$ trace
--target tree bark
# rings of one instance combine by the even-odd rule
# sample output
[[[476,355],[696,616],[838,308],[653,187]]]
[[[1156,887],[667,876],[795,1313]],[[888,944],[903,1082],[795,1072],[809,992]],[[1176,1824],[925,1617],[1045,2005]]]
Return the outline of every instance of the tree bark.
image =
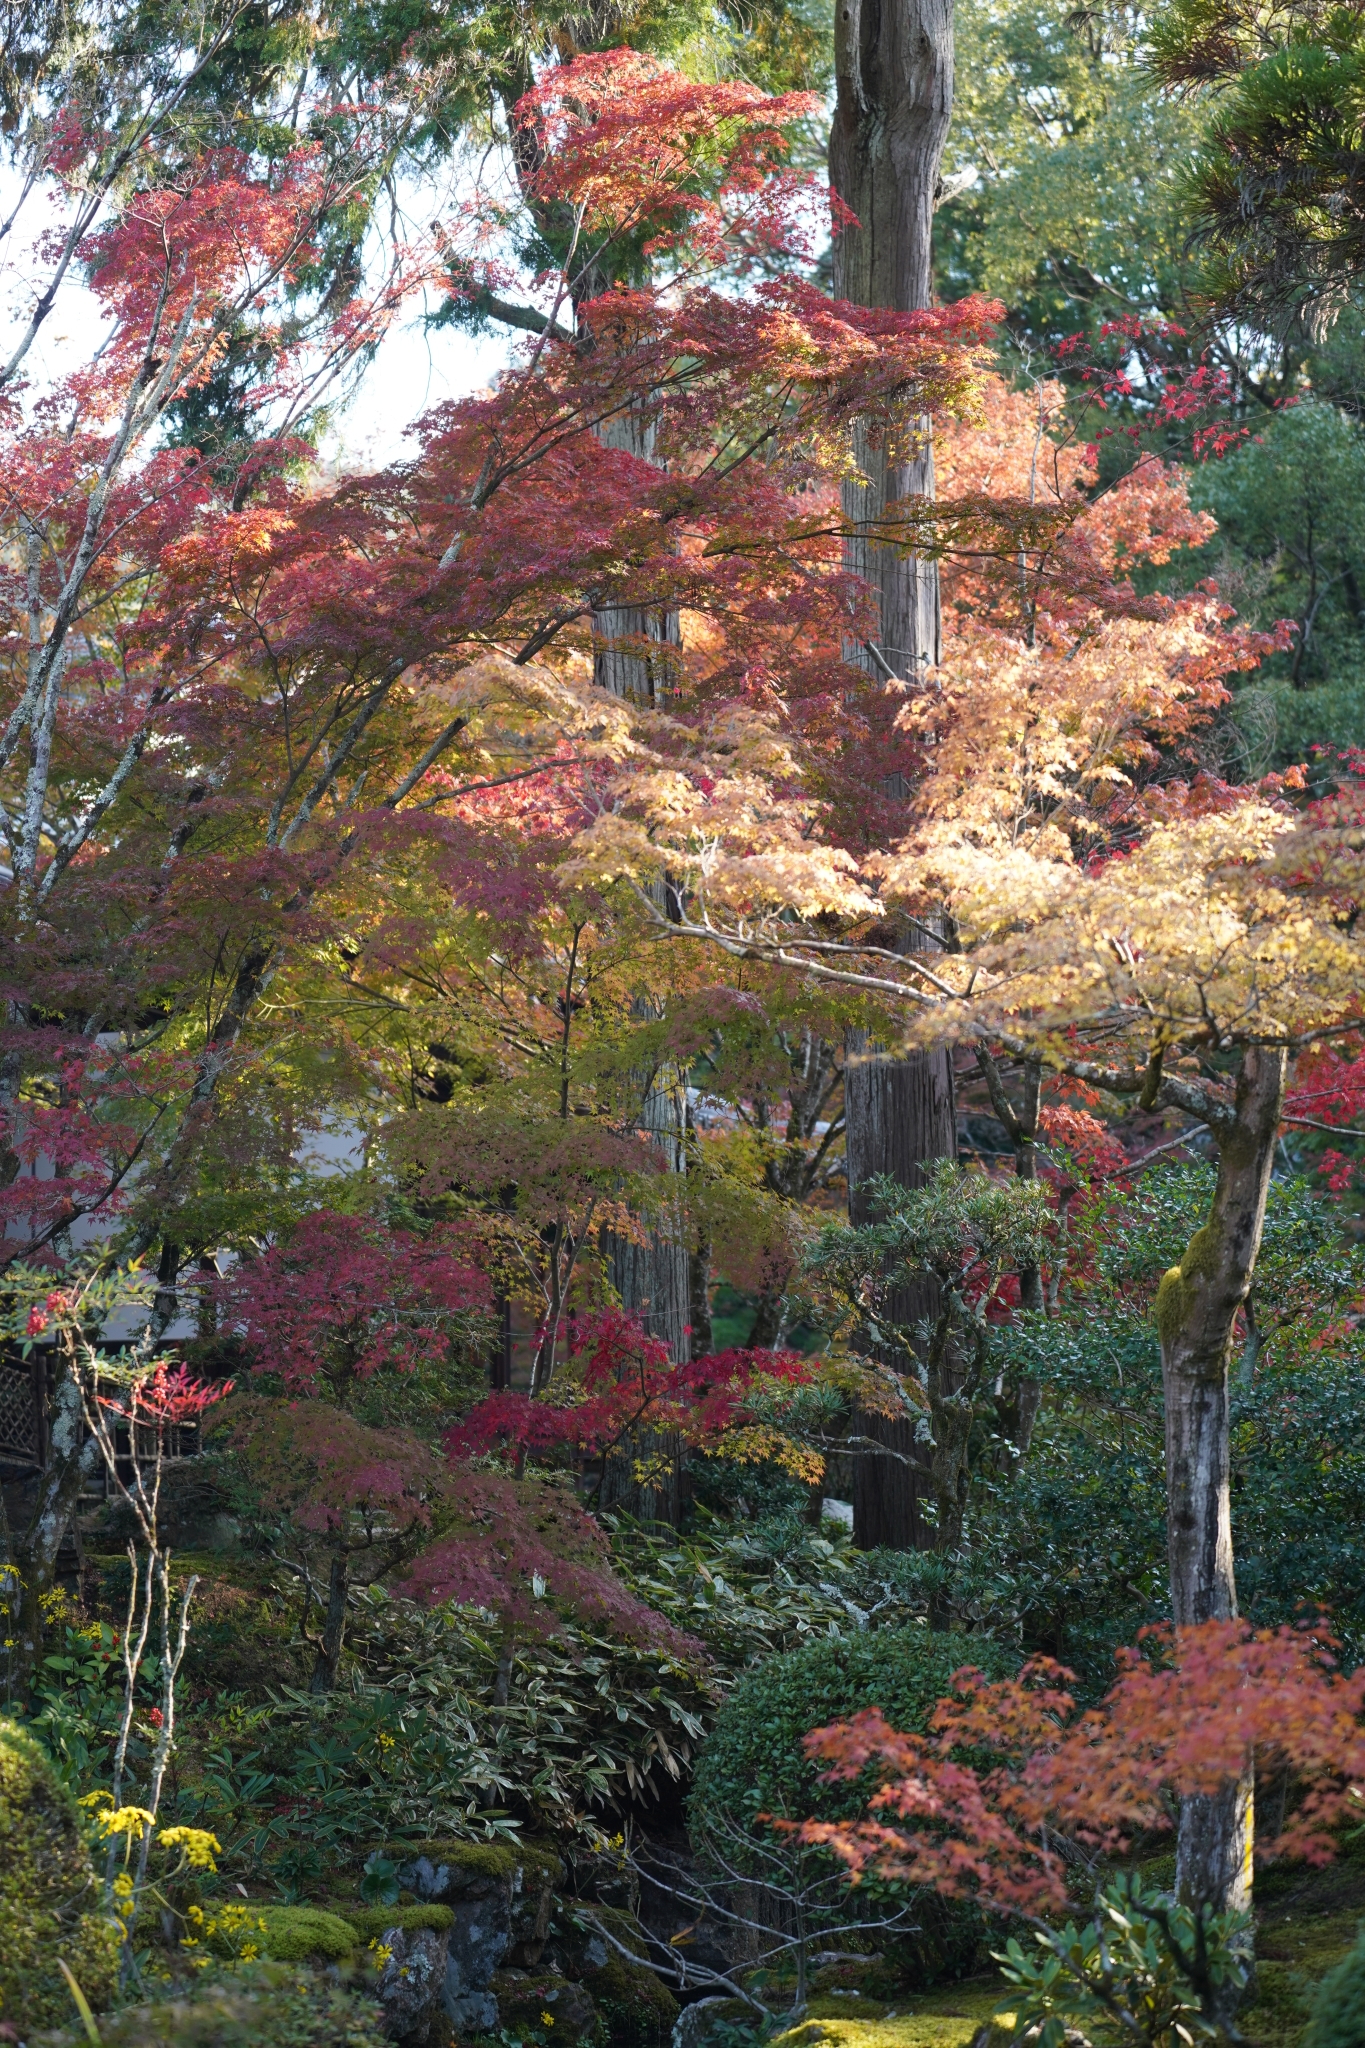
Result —
[[[866,1033],[850,1031],[846,1038],[845,1088],[846,1148],[850,1220],[855,1226],[870,1219],[870,1207],[864,1184],[875,1175],[886,1174],[911,1190],[923,1186],[932,1163],[956,1153],[956,1121],[950,1053],[940,1049],[896,1059],[870,1054]],[[935,1537],[920,1514],[919,1501],[929,1492],[926,1447],[917,1445],[911,1421],[859,1411],[855,1418],[856,1434],[886,1444],[889,1456],[863,1450],[856,1459],[854,1477],[854,1542],[861,1548],[930,1548]],[[901,1324],[934,1323],[940,1311],[939,1286],[929,1278],[893,1293],[886,1304],[888,1315]]]
[[[952,0],[837,0],[835,26],[837,100],[829,147],[831,190],[855,218],[834,234],[834,295],[864,306],[903,311],[927,308],[931,297],[933,211],[954,93]],[[956,1152],[949,1054],[866,1059],[846,1077],[846,1139],[851,1221],[862,1216],[857,1182],[873,1172],[887,1172],[911,1188],[922,1184],[924,1163]],[[880,634],[876,655],[860,644],[847,648],[848,657],[873,673],[916,679],[941,658],[938,564],[874,544],[857,531],[844,550],[846,566],[879,592]],[[854,1541],[910,1549],[923,1541],[916,1469],[894,1458],[863,1454],[855,1466]],[[853,452],[862,478],[843,485],[844,515],[859,528],[883,521],[888,506],[903,497],[933,495],[933,453],[926,424],[901,460],[856,427]],[[913,1443],[910,1423],[859,1414],[855,1427],[907,1456]],[[910,1305],[913,1319],[935,1314],[934,1290],[926,1289],[924,1302]]]
[[[315,1663],[309,1686],[310,1693],[317,1695],[330,1693],[335,1686],[344,1640],[350,1576],[348,1553],[340,1551],[333,1554],[329,1570],[328,1595],[321,1636],[318,1642]]]
[[[1193,1237],[1179,1265],[1166,1272],[1158,1291],[1156,1309],[1163,1373],[1168,1501],[1168,1549],[1173,1617],[1178,1627],[1237,1617],[1230,1507],[1229,1384],[1236,1320],[1248,1297],[1261,1238],[1285,1084],[1285,1051],[1251,1047],[1244,1051],[1231,1116],[1211,1126],[1219,1157],[1217,1185],[1208,1221]],[[1184,1898],[1226,1910],[1250,1907],[1254,1829],[1251,1759],[1239,1780],[1216,1797],[1189,1797],[1182,1802],[1177,1848],[1177,1887]]]
[[[856,220],[837,229],[833,242],[835,296],[868,307],[910,312],[929,306],[932,286],[932,223],[954,94],[953,0],[837,0],[835,24],[837,99],[829,146],[830,187]],[[855,539],[848,544],[845,564],[877,589],[881,599],[881,656],[896,676],[915,677],[940,659],[940,607],[937,563]],[[934,495],[932,443],[926,421],[904,461],[896,462],[861,429],[855,432],[855,457],[866,481],[844,485],[844,511],[853,522],[880,521],[896,499]],[[867,650],[858,646],[850,656],[876,674],[882,671]]]
[[[78,1503],[83,1484],[94,1469],[98,1454],[94,1438],[87,1435],[78,1369],[68,1350],[63,1349],[59,1361],[48,1421],[46,1452],[37,1497],[28,1527],[14,1545],[14,1563],[20,1578],[20,1606],[15,1640],[10,1654],[9,1677],[12,1694],[26,1703],[43,1648],[43,1598],[53,1587],[60,1550]]]
[[[666,1205],[674,1211],[652,1226],[644,1244],[610,1231],[602,1234],[608,1276],[624,1308],[639,1319],[648,1334],[666,1342],[671,1358],[681,1363],[689,1357],[689,1318],[692,1276],[686,1224],[680,1200]],[[605,1460],[599,1497],[600,1505],[618,1507],[637,1519],[679,1526],[682,1514],[682,1449],[676,1432],[643,1432]],[[680,1191],[685,1170],[685,1105],[682,1074],[671,1070],[656,1074],[649,1083],[641,1109],[640,1129],[649,1132],[667,1177],[677,1176]],[[649,1467],[651,1478],[642,1484],[634,1475],[637,1460]]]
[[[628,604],[595,607],[591,616],[594,642],[594,683],[616,695],[646,706],[656,706],[664,699],[676,668],[681,648],[680,619],[675,609]],[[622,449],[644,461],[655,463],[655,431],[634,412],[625,412],[603,425],[597,436],[604,446]]]

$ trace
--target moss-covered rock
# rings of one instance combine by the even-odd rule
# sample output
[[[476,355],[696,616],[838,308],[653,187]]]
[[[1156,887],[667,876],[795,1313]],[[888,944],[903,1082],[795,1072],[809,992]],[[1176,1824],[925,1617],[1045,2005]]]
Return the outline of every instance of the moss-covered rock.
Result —
[[[348,1902],[332,1902],[326,1910],[346,1921],[364,1944],[395,1929],[408,1933],[424,1930],[440,1933],[448,1932],[456,1917],[451,1907],[435,1904],[376,1906],[358,1906]]]
[[[884,2004],[892,2004],[903,1987],[895,1968],[881,1955],[845,1957],[814,1972],[811,1981],[812,1992],[818,1995],[837,1995],[852,1994]]]
[[[63,2024],[73,2013],[73,2001],[58,1961],[65,1961],[92,2007],[100,2010],[108,2001],[116,1981],[121,1930],[116,1920],[101,1908],[99,1890],[78,1807],[58,1781],[41,1746],[18,1724],[0,1719],[0,2019],[24,2033]]]
[[[551,1890],[563,1881],[565,1867],[553,1845],[534,1840],[511,1843],[473,1842],[458,1838],[444,1838],[413,1844],[386,1844],[381,1853],[397,1862],[404,1871],[425,1864],[445,1875],[438,1880],[442,1896],[458,1897],[506,1885],[525,1892]]]
[[[1002,1986],[980,1990],[959,1985],[951,1994],[923,2002],[916,2000],[913,2010],[868,2016],[839,2014],[809,2019],[774,2038],[772,2048],[830,2048],[970,2048],[979,2041],[1004,2048],[1010,2034],[988,2028],[992,2013],[1000,2001]]]
[[[554,1847],[536,1842],[474,1843],[460,1839],[449,1839],[389,1847],[384,1853],[396,1863],[398,1885],[420,1903],[450,1906],[453,1915],[447,1936],[445,2010],[461,2035],[487,2031],[497,2024],[490,1984],[496,1970],[506,1965],[535,1968],[540,1963],[550,1923],[555,1885],[563,1881],[564,1867]]]
[[[610,2048],[661,2048],[670,2038],[680,2007],[671,1992],[647,1966],[612,1953],[601,1968],[584,1974],[581,1980],[600,2016]]]
[[[293,1907],[254,1903],[243,1907],[229,1906],[220,1910],[208,1925],[207,1944],[214,1953],[231,1958],[262,1956],[281,1962],[344,1962],[354,1957],[362,1944],[354,1927],[336,1913],[316,1907]]]
[[[231,1981],[197,1985],[191,1997],[133,2007],[99,2021],[102,2048],[390,2048],[375,2002],[321,1976],[281,1965],[266,1965],[236,1973]],[[31,2048],[86,2048],[84,2029],[65,2029],[34,2041]]]

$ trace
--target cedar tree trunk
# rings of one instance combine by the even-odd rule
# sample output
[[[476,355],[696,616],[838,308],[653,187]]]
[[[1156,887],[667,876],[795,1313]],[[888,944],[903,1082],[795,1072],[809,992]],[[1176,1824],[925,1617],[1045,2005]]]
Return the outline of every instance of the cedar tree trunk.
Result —
[[[928,1166],[956,1150],[952,1067],[949,1053],[937,1050],[896,1059],[868,1055],[865,1033],[847,1033],[845,1076],[846,1153],[850,1221],[856,1225],[869,1220],[870,1210],[863,1186],[873,1175],[886,1174],[912,1190],[925,1184]],[[854,1466],[854,1541],[860,1548],[883,1547],[902,1549],[932,1547],[934,1535],[920,1517],[919,1501],[928,1489],[924,1455],[916,1444],[911,1422],[860,1411],[854,1422],[858,1435],[886,1443],[890,1456],[860,1451]],[[899,1323],[936,1322],[941,1310],[938,1283],[929,1278],[891,1294],[886,1312]]]
[[[835,37],[837,100],[829,147],[831,189],[857,219],[836,231],[833,247],[835,296],[863,306],[908,312],[928,307],[931,297],[933,216],[953,100],[954,56],[952,0],[836,0]],[[914,677],[941,657],[938,565],[855,539],[849,544],[846,564],[878,589],[881,599],[881,655],[895,675]],[[933,448],[926,426],[908,461],[891,466],[861,431],[855,435],[855,453],[866,482],[844,486],[844,513],[858,521],[880,519],[891,502],[910,495],[933,496]],[[852,658],[880,673],[874,658],[858,648]]]
[[[1192,1239],[1179,1265],[1162,1278],[1155,1305],[1163,1369],[1168,1500],[1168,1546],[1173,1616],[1178,1627],[1237,1617],[1230,1511],[1229,1381],[1236,1319],[1248,1296],[1261,1237],[1287,1068],[1284,1050],[1250,1047],[1244,1052],[1231,1116],[1212,1127],[1219,1155],[1217,1184],[1209,1219]],[[1217,1797],[1189,1797],[1182,1802],[1177,1849],[1177,1886],[1183,1897],[1225,1910],[1250,1906],[1254,1833],[1251,1759],[1239,1782]]]
[[[862,306],[907,311],[928,307],[931,295],[933,211],[954,93],[952,0],[836,0],[835,35],[837,102],[829,148],[831,188],[855,218],[834,237],[834,294]],[[924,1163],[956,1152],[951,1069],[946,1051],[902,1059],[865,1059],[846,1076],[846,1142],[851,1220],[861,1220],[857,1183],[871,1172],[888,1172],[909,1188],[922,1184]],[[937,563],[878,548],[856,534],[846,545],[846,564],[880,593],[880,662],[861,645],[847,649],[849,657],[873,672],[915,678],[940,659],[940,607]],[[894,1458],[861,1455],[855,1467],[854,1541],[908,1549],[922,1542],[915,1470]],[[879,520],[896,498],[934,493],[932,444],[926,428],[907,462],[893,465],[859,428],[853,449],[864,482],[844,484],[844,514],[857,523]],[[911,1448],[910,1424],[862,1414],[857,1428],[906,1456]],[[913,1317],[936,1313],[932,1288],[923,1302],[909,1305]]]

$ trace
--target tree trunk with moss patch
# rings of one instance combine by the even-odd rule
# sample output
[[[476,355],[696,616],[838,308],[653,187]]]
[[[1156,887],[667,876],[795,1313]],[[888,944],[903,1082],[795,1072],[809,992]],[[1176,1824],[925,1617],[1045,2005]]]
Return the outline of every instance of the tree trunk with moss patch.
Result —
[[[1261,1239],[1283,1097],[1287,1055],[1280,1049],[1249,1048],[1244,1054],[1231,1113],[1211,1125],[1219,1156],[1218,1180],[1209,1219],[1192,1239],[1180,1264],[1163,1275],[1155,1302],[1163,1369],[1168,1506],[1168,1548],[1173,1617],[1178,1627],[1236,1618],[1237,1608],[1230,1512],[1229,1384],[1236,1320],[1249,1292]],[[1183,1897],[1224,1910],[1250,1907],[1254,1829],[1250,1761],[1240,1781],[1216,1797],[1190,1797],[1182,1802],[1177,1851],[1177,1885]]]
[[[47,1448],[32,1516],[26,1530],[12,1541],[12,1564],[20,1582],[18,1619],[9,1656],[7,1678],[10,1697],[26,1703],[42,1656],[44,1636],[44,1603],[55,1585],[59,1553],[74,1516],[83,1485],[97,1463],[97,1450],[85,1427],[81,1385],[77,1365],[65,1347],[60,1354],[48,1419]]]

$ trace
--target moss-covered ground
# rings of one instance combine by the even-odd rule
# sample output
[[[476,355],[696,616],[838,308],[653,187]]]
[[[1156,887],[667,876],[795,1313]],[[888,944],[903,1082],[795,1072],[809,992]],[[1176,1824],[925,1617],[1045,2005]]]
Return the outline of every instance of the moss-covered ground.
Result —
[[[1332,1864],[1314,1871],[1295,1866],[1268,1869],[1258,1874],[1257,1978],[1255,1998],[1238,2017],[1248,2048],[1297,2048],[1319,1983],[1350,1949],[1365,1918],[1365,1832],[1343,1843],[1342,1852]],[[935,2048],[969,2048],[1008,1996],[1008,1987],[994,1974],[888,2004],[871,1998],[827,1993],[813,1996],[805,2022],[780,2035],[774,2048]],[[1000,2048],[1009,2040],[1008,2023],[994,2037]]]

